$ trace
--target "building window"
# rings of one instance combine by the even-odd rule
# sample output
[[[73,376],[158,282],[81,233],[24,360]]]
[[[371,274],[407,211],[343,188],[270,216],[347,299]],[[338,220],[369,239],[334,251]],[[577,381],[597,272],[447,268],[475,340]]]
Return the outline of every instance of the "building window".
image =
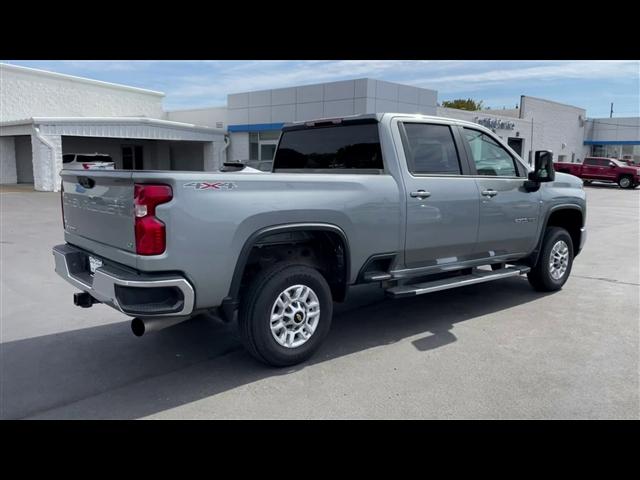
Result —
[[[640,164],[640,145],[612,144],[608,144],[606,145],[592,145],[591,151],[591,155],[595,157],[602,157],[613,158],[628,161],[632,161],[637,164]]]
[[[605,155],[605,150],[603,145],[592,145],[592,156],[597,157],[604,157]]]
[[[280,130],[275,130],[273,131],[251,132],[249,134],[249,160],[248,165],[263,171],[270,171],[271,169],[273,159],[280,135]]]

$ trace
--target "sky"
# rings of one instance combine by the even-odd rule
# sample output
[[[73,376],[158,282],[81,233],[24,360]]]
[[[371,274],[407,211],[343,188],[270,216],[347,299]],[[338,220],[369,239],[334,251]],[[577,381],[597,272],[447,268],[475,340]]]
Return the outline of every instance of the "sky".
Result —
[[[471,98],[492,109],[515,108],[523,94],[586,108],[588,117],[609,117],[610,103],[614,103],[614,117],[640,116],[640,61],[459,61],[350,60],[344,61],[278,61],[270,60],[242,61],[21,61],[3,60],[3,62],[165,92],[164,109],[169,110],[226,105],[226,94],[366,77],[438,90],[438,102],[459,98]]]

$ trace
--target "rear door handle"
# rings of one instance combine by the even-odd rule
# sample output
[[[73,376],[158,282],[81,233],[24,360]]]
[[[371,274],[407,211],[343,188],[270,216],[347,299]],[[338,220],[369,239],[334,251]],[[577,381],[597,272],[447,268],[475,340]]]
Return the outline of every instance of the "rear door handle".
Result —
[[[493,197],[497,195],[499,193],[495,190],[491,189],[486,189],[488,190],[484,190],[480,193],[484,196],[489,197]]]
[[[427,198],[431,196],[431,193],[424,190],[420,190],[416,191],[410,192],[410,196],[413,198],[420,198],[422,199]]]

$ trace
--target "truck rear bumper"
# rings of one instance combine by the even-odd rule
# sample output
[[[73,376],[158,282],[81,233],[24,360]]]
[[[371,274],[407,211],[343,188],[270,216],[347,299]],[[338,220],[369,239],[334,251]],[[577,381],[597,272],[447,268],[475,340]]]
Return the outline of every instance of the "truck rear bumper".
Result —
[[[94,255],[87,251],[68,244],[54,246],[55,271],[65,280],[79,289],[89,294],[98,301],[109,305],[130,316],[141,317],[184,316],[193,313],[195,299],[194,289],[186,279],[180,276],[163,274],[145,275],[137,273]],[[92,275],[89,269],[89,256],[102,260],[103,264]]]

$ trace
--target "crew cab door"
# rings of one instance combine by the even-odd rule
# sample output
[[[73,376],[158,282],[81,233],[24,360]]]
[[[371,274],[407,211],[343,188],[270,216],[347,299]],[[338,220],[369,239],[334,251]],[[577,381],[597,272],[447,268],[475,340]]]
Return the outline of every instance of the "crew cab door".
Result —
[[[599,161],[602,162],[602,178],[612,182],[616,181],[619,173],[617,166],[613,161],[604,159]]]
[[[604,179],[604,174],[603,170],[604,166],[604,161],[597,159],[590,158],[586,158],[583,163],[582,168],[582,178],[593,179]]]
[[[519,163],[510,152],[488,133],[469,127],[459,127],[477,188],[477,200],[479,207],[479,219],[478,238],[474,252],[477,258],[492,257],[515,254],[526,254],[533,250],[537,239],[540,217],[540,192],[530,192],[523,187],[527,177],[527,172],[524,166]]]
[[[399,160],[405,189],[406,203],[405,263],[407,268],[451,265],[467,260],[474,249],[477,234],[478,214],[477,189],[474,178],[462,176],[469,171],[465,156],[460,155],[461,141],[456,125],[445,123],[430,123],[412,119],[406,121],[398,120],[394,122],[397,126],[393,132],[400,137]]]

